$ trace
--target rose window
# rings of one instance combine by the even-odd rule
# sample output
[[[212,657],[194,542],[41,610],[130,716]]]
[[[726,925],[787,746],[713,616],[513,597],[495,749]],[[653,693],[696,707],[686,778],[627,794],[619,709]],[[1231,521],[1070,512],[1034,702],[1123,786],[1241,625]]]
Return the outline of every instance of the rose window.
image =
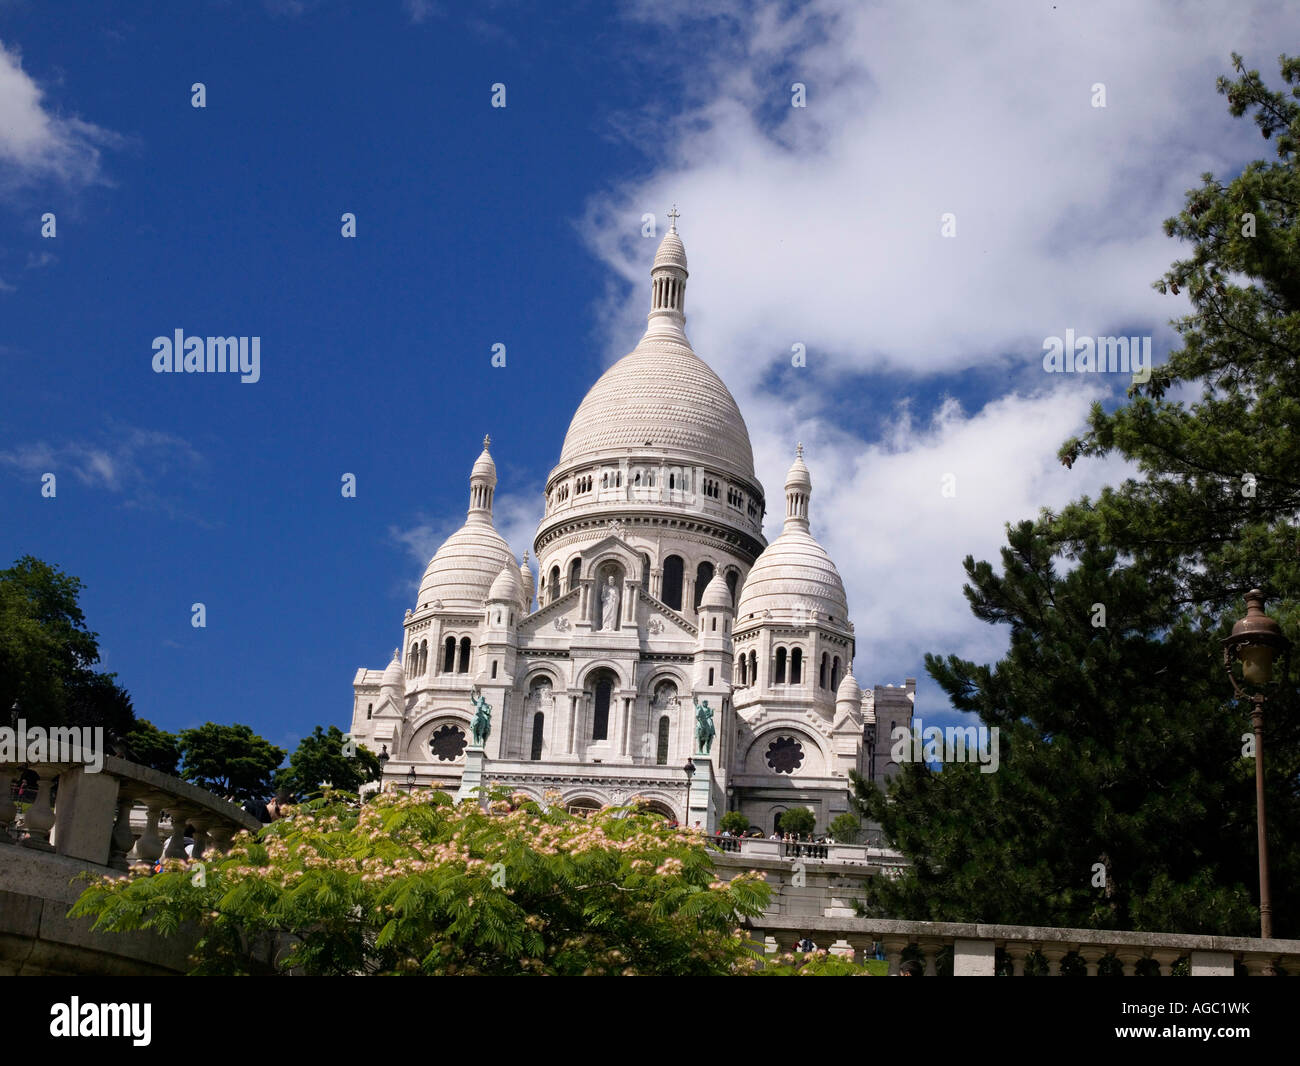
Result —
[[[774,741],[769,745],[766,756],[767,766],[779,773],[792,773],[802,764],[804,757],[802,746],[795,737],[783,736]]]
[[[431,753],[441,761],[452,761],[460,757],[467,745],[466,735],[460,727],[448,724],[441,727],[434,732],[430,740]]]

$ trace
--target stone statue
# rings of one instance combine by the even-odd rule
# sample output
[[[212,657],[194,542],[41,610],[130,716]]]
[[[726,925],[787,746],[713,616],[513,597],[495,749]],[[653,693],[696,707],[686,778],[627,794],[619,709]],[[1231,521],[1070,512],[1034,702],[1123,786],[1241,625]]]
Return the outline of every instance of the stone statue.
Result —
[[[601,615],[601,622],[600,629],[604,631],[611,631],[616,628],[621,597],[613,575],[608,575],[606,583],[602,588],[600,597]]]
[[[471,725],[474,746],[482,747],[490,735],[491,729],[491,707],[485,698],[476,689],[471,695],[471,700],[476,709]]]
[[[696,733],[699,753],[706,755],[710,753],[712,742],[716,734],[714,723],[714,713],[707,700],[703,702],[696,700],[695,704],[697,723]]]

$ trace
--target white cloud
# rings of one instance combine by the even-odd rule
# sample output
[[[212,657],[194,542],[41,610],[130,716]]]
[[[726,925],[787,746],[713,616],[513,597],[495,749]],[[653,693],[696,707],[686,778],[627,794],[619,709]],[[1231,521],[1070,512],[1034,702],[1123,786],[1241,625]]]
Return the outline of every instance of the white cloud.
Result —
[[[122,144],[120,135],[72,116],[61,115],[47,105],[42,91],[34,79],[23,70],[19,53],[0,42],[0,191],[51,180],[67,185],[83,185],[102,181],[101,147]]]
[[[1276,39],[1294,37],[1300,17],[1276,5],[1051,5],[866,4],[821,0],[801,6],[653,2],[632,6],[632,17],[663,28],[662,76],[685,94],[686,107],[665,117],[661,93],[642,116],[615,115],[610,128],[654,146],[646,176],[592,198],[579,228],[594,252],[622,278],[598,309],[611,360],[627,351],[643,326],[653,245],[639,236],[641,214],[678,205],[691,268],[688,328],[697,351],[727,380],[747,418],[775,536],[783,508],[781,487],[796,439],[804,439],[814,482],[814,529],[846,578],[858,638],[857,675],[865,682],[895,680],[919,671],[924,650],[996,659],[1007,635],[974,619],[961,593],[964,555],[997,561],[1007,524],[1123,477],[1121,464],[1086,461],[1067,471],[1055,457],[1062,440],[1081,429],[1091,401],[1123,390],[1119,377],[1049,378],[1041,369],[1043,339],[1072,327],[1079,335],[1152,334],[1158,356],[1172,342],[1167,320],[1186,311],[1184,300],[1155,294],[1150,284],[1187,250],[1164,237],[1161,226],[1205,170],[1231,176],[1243,161],[1271,151],[1247,122],[1231,119],[1213,84],[1236,49],[1276,83]],[[898,407],[884,417],[864,393],[862,418],[844,414],[845,392],[864,383],[912,398],[920,414]],[[961,390],[978,377],[985,406],[967,412],[953,401],[930,408],[942,389]],[[808,368],[790,371],[790,346],[807,345]],[[790,107],[792,83],[806,84],[808,108]],[[940,476],[957,474],[957,498],[940,495]],[[957,215],[957,237],[939,235],[944,212]],[[1107,107],[1092,107],[1094,83],[1105,83]]]

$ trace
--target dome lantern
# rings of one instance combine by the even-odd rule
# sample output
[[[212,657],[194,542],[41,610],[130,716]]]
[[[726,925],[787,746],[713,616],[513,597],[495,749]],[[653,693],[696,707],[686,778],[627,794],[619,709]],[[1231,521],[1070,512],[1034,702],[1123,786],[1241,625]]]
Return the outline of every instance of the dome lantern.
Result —
[[[483,450],[472,468],[470,479],[470,504],[467,518],[471,521],[485,521],[490,525],[492,521],[492,501],[497,479],[495,464],[489,452],[490,436],[485,435],[483,442]]]
[[[795,460],[789,470],[785,481],[786,509],[785,529],[809,530],[809,501],[812,489],[810,474],[803,460],[803,444],[798,442]]]

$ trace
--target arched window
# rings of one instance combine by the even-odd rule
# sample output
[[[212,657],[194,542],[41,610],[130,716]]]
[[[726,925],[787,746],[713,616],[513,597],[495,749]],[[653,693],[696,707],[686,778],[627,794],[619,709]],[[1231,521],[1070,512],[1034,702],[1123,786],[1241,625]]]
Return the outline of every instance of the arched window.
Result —
[[[560,594],[560,570],[558,565],[551,567],[549,585],[550,593],[549,602],[555,600]]]
[[[749,676],[751,685],[758,685],[757,662],[757,658],[756,651],[751,650],[749,654]]]
[[[676,486],[676,478],[674,473],[669,473],[669,479],[668,486],[670,490],[674,489]]]
[[[823,689],[827,688],[828,654],[824,652],[821,657],[819,671],[819,687]]]
[[[641,553],[640,557],[641,563],[641,584],[642,590],[649,591],[650,573],[650,559],[649,555],[645,553]]]
[[[701,562],[697,568],[694,595],[694,608],[698,610],[704,592],[714,575],[714,565],[709,562]]]
[[[800,648],[796,647],[791,650],[790,667],[790,682],[793,684],[800,684],[802,679],[802,652]]]
[[[746,684],[746,679],[747,661],[746,657],[743,653],[736,661],[736,673],[738,678],[739,686],[744,687]]]
[[[420,676],[424,676],[427,672],[428,654],[428,642],[426,638],[421,644],[419,667],[418,672]]]
[[[670,731],[670,716],[664,715],[659,718],[656,757],[656,765],[667,765]]]
[[[663,567],[661,600],[670,608],[680,611],[682,606],[682,593],[684,572],[683,561],[680,556],[671,555],[664,559]]]
[[[412,643],[408,653],[405,672],[407,677],[412,677],[416,675],[418,666],[419,652],[419,647],[418,643]]]
[[[732,569],[727,572],[725,580],[729,590],[733,607],[736,601],[736,596],[739,577],[739,571]]]
[[[446,638],[444,648],[444,659],[442,669],[444,673],[449,673],[453,672],[455,665],[456,641],[454,637],[450,636]]]
[[[571,563],[569,569],[569,575],[568,592],[578,587],[580,578],[581,558],[576,558]]]
[[[774,684],[783,684],[786,680],[786,664],[787,652],[785,647],[777,647],[776,654],[774,680]]]
[[[463,637],[460,642],[460,653],[457,668],[457,673],[466,673],[469,669],[469,665],[471,646],[471,642],[469,637]]]
[[[608,736],[609,715],[613,685],[611,679],[603,676],[597,680],[594,693],[592,737],[593,741],[607,740]]]
[[[494,659],[491,664],[491,668],[490,675],[491,679],[495,679],[497,676],[498,665],[498,661]]]
[[[837,655],[832,661],[830,684],[831,689],[834,691],[838,690],[840,678],[840,661]]]
[[[533,762],[542,759],[544,730],[544,713],[538,710],[533,717],[530,757]]]
[[[715,670],[711,667],[708,672],[708,683],[711,687],[714,684]]]
[[[373,715],[373,703],[367,704],[367,720],[371,720]]]
[[[717,627],[717,618],[713,617],[711,620],[711,631],[716,631]]]

